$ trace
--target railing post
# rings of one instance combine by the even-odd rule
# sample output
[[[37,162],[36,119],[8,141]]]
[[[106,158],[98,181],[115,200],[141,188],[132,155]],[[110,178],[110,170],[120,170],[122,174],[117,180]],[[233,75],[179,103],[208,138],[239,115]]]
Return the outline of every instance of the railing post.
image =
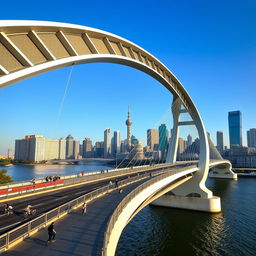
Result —
[[[8,231],[6,238],[6,247],[8,250],[9,246],[9,233]]]
[[[28,224],[28,236],[30,236],[31,226],[31,220]]]

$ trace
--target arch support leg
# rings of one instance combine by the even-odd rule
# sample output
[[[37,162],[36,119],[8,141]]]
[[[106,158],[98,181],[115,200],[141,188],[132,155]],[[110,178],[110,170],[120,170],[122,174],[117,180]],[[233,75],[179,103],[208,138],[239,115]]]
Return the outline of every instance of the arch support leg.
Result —
[[[159,206],[174,208],[185,209],[190,210],[207,212],[212,213],[216,213],[221,212],[221,201],[220,197],[213,196],[211,191],[204,187],[202,189],[195,176],[189,180],[185,183],[174,189],[151,203],[152,205]]]

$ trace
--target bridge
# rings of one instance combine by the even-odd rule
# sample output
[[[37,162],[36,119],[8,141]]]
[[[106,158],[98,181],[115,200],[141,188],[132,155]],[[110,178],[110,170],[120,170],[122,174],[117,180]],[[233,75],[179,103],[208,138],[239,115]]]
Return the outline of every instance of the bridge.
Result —
[[[201,117],[189,94],[181,83],[165,65],[152,55],[137,45],[123,38],[104,31],[83,26],[62,23],[33,21],[0,21],[0,89],[24,79],[59,68],[75,65],[96,62],[115,63],[132,67],[142,71],[159,81],[173,96],[172,108],[173,124],[172,134],[168,149],[165,167],[155,168],[153,174],[149,174],[146,166],[144,174],[124,179],[123,185],[127,185],[126,198],[119,197],[118,205],[114,205],[108,215],[108,222],[104,219],[103,224],[98,226],[98,233],[105,229],[105,235],[101,239],[101,246],[94,244],[97,248],[101,248],[103,255],[114,255],[115,249],[122,230],[139,211],[148,204],[209,212],[221,212],[220,198],[213,195],[211,191],[204,185],[211,168],[210,177],[236,179],[236,175],[232,172],[230,162],[222,158],[208,137]],[[103,195],[112,196],[112,200],[116,200],[114,187],[105,185],[88,193],[79,198],[74,205],[69,205],[68,209],[64,208],[59,208],[49,215],[45,213],[37,217],[36,221],[26,223],[21,227],[27,231],[20,236],[12,236],[11,230],[0,237],[3,250],[7,250],[19,240],[32,235],[53,220],[69,212],[72,207],[79,207],[84,200],[94,200],[95,204],[101,201],[95,199]],[[199,139],[198,164],[182,167],[177,164],[177,154],[179,131],[181,126],[192,126],[196,128]],[[181,118],[185,113],[189,118],[185,121]],[[10,251],[5,254],[15,255]],[[86,198],[89,193],[91,198]]]
[[[82,158],[80,159],[71,159],[55,160],[49,160],[48,159],[47,164],[77,164],[83,162],[90,162],[95,161],[100,162],[104,164],[105,163],[109,163],[109,162],[111,163],[115,161],[115,159],[107,158]]]
[[[105,255],[113,255],[120,235],[123,229],[136,214],[143,208],[150,203],[158,206],[157,199],[167,196],[170,191],[191,179],[198,170],[197,165],[187,163],[174,165],[168,164],[161,165],[157,167],[146,168],[134,172],[134,174],[119,176],[119,187],[124,187],[124,192],[120,195],[114,185],[109,185],[109,180],[114,180],[115,175],[103,181],[96,181],[85,185],[72,188],[63,189],[58,192],[54,191],[45,193],[42,195],[29,195],[26,201],[14,198],[15,214],[10,216],[1,216],[0,232],[4,234],[0,236],[0,247],[2,250],[9,249],[4,255],[26,255],[28,249],[33,251],[32,255],[39,253],[46,255],[64,255],[70,253],[75,249],[79,255],[99,255],[103,251]],[[45,247],[45,242],[46,236],[44,228],[49,223],[57,219],[61,218],[65,211],[67,214],[57,227],[59,239],[70,240],[64,254],[61,242],[59,245],[61,254],[54,254],[52,247]],[[39,209],[39,215],[35,218],[27,219],[23,217],[22,211],[26,206],[28,202]],[[82,238],[74,241],[70,238],[74,235],[62,227],[73,227],[75,224],[78,228],[83,224],[85,228],[83,232],[78,232]],[[88,201],[88,215],[85,219],[81,214],[81,210],[74,210],[81,205],[83,201]],[[210,207],[213,212],[221,206],[217,196]],[[226,161],[210,161],[210,167],[226,164]],[[189,204],[189,200],[193,201],[191,205],[194,208],[195,198],[188,198],[188,203],[182,207],[187,209]],[[204,207],[200,200],[198,203],[198,210],[204,211]],[[102,189],[107,186],[108,191],[105,195]],[[88,227],[93,227],[93,232],[88,232]],[[21,245],[14,246],[19,242],[25,239]],[[32,236],[35,232],[39,232],[36,236]],[[7,229],[11,226],[11,230],[6,232]],[[91,199],[93,192],[95,197]],[[96,193],[96,189],[101,192]],[[86,245],[82,242],[86,240]],[[167,202],[172,199],[168,198]],[[13,226],[15,223],[17,227]]]

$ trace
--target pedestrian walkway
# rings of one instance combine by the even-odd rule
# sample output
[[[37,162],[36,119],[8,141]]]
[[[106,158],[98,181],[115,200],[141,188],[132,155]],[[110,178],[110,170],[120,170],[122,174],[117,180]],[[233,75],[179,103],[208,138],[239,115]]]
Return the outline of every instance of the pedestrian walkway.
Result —
[[[87,204],[87,215],[82,215],[82,208],[73,211],[61,220],[55,223],[55,230],[57,231],[56,242],[52,243],[47,246],[46,242],[48,238],[47,228],[45,228],[33,236],[26,239],[18,245],[2,254],[4,256],[37,256],[41,255],[46,256],[63,256],[67,255],[78,256],[94,256],[101,255],[104,236],[108,221],[116,207],[124,197],[141,183],[146,181],[142,180],[127,186],[123,188],[123,193],[120,193],[116,190],[107,195],[96,200],[91,203]]]

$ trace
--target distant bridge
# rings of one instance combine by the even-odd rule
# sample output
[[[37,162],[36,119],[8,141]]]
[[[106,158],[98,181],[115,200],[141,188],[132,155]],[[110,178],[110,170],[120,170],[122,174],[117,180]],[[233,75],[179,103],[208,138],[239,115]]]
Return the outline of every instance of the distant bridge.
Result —
[[[108,162],[112,162],[116,160],[115,159],[107,158],[82,158],[80,159],[67,159],[53,160],[49,160],[48,159],[47,164],[62,164],[62,163],[66,164],[75,163],[86,162],[90,162],[94,161],[106,163]]]

